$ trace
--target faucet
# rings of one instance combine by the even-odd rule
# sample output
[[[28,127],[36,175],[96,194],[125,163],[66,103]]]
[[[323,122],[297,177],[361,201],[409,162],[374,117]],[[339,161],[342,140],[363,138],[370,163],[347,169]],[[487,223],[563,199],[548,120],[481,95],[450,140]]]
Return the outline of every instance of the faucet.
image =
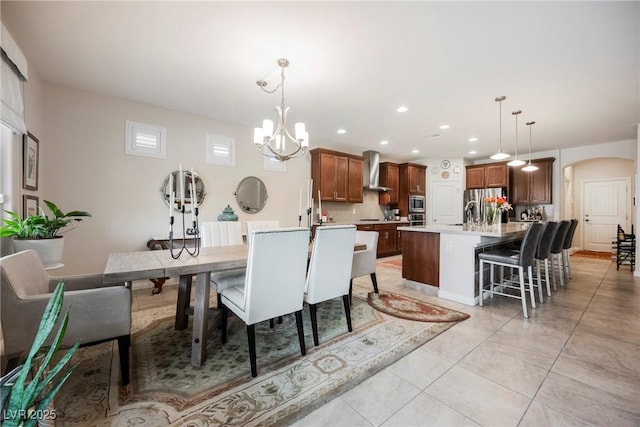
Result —
[[[479,210],[479,205],[478,201],[474,200],[469,200],[465,206],[464,210],[466,213],[467,219],[467,223],[471,223],[472,212],[471,211],[471,206],[472,204],[476,204],[478,207]]]

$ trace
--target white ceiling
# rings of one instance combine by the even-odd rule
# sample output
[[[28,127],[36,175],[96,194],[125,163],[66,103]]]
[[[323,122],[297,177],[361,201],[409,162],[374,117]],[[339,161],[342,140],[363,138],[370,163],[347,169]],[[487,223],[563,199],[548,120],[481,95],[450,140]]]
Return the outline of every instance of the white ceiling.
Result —
[[[279,95],[260,92],[255,80],[266,79],[274,87],[280,77],[276,59],[285,56],[291,63],[286,72],[286,104],[291,107],[290,121],[305,121],[312,145],[361,150],[373,149],[399,160],[458,157],[482,160],[498,150],[498,95],[507,96],[502,106],[502,139],[504,151],[513,153],[515,145],[515,120],[510,111],[519,109],[519,157],[527,157],[529,134],[525,122],[533,120],[533,152],[636,138],[636,127],[640,119],[640,2],[618,2],[134,2],[14,2],[3,0],[0,7],[2,20],[45,81],[124,98],[252,127],[260,125],[263,118],[276,118],[272,108],[279,103]],[[410,109],[402,115],[394,110],[402,104]],[[343,136],[336,133],[338,127],[348,130]],[[449,130],[439,130],[440,124],[450,124]],[[378,145],[383,138],[390,142],[386,147]],[[479,139],[474,144],[467,141],[472,135]],[[467,154],[474,147],[477,155]]]

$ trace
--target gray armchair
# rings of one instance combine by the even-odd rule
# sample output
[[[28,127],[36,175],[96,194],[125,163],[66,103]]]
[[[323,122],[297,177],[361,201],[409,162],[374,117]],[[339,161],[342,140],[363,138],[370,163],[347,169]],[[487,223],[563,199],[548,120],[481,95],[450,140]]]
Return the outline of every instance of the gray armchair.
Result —
[[[5,355],[12,360],[30,349],[45,308],[55,287],[60,280],[64,281],[64,302],[63,313],[70,307],[69,321],[63,341],[63,346],[70,346],[77,342],[86,345],[117,339],[121,366],[122,385],[129,384],[129,358],[132,292],[123,285],[103,285],[101,274],[55,277],[48,274],[36,252],[31,249],[0,258],[0,313]]]

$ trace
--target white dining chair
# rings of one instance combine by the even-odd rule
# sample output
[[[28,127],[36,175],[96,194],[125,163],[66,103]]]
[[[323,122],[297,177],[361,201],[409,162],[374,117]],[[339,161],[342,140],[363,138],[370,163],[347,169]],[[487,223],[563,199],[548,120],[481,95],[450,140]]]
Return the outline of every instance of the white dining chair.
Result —
[[[351,298],[352,285],[353,279],[368,274],[371,278],[373,287],[375,294],[379,293],[376,274],[376,267],[377,249],[379,234],[377,231],[372,231],[356,230],[355,242],[366,244],[366,249],[354,252],[353,256],[350,285],[350,296]]]
[[[280,228],[280,222],[277,220],[264,220],[260,221],[246,221],[246,225],[247,233],[246,237],[247,241],[247,244],[251,245],[251,235],[253,231],[258,230],[272,229],[276,229]]]
[[[339,226],[321,226],[316,228],[307,276],[304,299],[309,305],[313,333],[314,345],[319,345],[317,318],[317,304],[335,298],[342,297],[347,323],[348,331],[352,332],[349,295],[350,283],[356,231],[356,227],[352,225],[341,225]]]
[[[229,309],[246,324],[250,357],[251,373],[253,377],[257,376],[255,324],[291,313],[295,313],[301,355],[306,354],[302,317],[303,300],[308,252],[309,232],[308,228],[283,228],[278,229],[254,231],[252,244],[250,245],[243,285],[223,289],[221,293],[222,310],[221,314],[222,332],[222,344],[226,343],[227,335],[227,319]]]

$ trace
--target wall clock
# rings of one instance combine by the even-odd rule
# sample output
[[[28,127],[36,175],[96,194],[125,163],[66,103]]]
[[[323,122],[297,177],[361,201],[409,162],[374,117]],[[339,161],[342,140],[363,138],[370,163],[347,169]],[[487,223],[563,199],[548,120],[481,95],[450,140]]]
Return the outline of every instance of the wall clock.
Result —
[[[441,163],[441,167],[444,169],[447,169],[451,166],[451,162],[448,160],[443,160]]]
[[[462,171],[461,170],[460,166],[456,166],[453,168],[453,172],[456,174],[458,174]]]

